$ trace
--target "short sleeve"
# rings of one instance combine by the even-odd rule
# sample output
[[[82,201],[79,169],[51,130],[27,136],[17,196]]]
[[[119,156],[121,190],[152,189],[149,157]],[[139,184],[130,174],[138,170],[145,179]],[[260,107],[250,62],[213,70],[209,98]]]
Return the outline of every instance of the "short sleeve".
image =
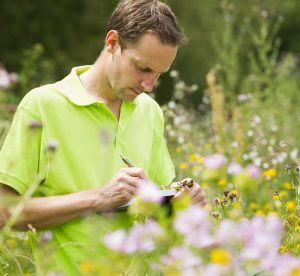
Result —
[[[34,182],[38,174],[39,170],[42,126],[39,118],[27,109],[26,108],[26,104],[22,104],[18,108],[16,112],[10,129],[2,147],[0,153],[0,183],[5,184],[16,190],[19,194],[23,195]]]
[[[151,175],[151,180],[155,183],[162,187],[168,186],[175,177],[175,170],[165,141],[164,134],[164,120],[163,113],[159,107],[158,117],[155,130],[156,129],[153,141],[153,149],[152,151],[149,171],[149,175]]]

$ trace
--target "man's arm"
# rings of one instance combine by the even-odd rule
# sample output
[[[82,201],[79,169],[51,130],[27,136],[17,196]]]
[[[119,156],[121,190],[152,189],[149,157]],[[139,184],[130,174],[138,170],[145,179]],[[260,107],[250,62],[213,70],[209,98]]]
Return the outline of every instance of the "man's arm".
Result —
[[[75,193],[65,195],[45,197],[32,197],[26,202],[24,202],[24,207],[21,214],[14,227],[21,230],[27,230],[29,224],[36,228],[49,228],[92,213],[99,213],[109,211],[129,201],[135,195],[139,181],[142,179],[146,180],[147,178],[143,170],[138,168],[125,168],[120,171],[106,186],[94,189],[80,191]],[[8,198],[5,202],[9,202],[9,197],[13,199],[17,199],[17,202],[21,202],[22,198],[18,193],[11,188],[2,184],[0,187],[0,228],[5,225],[11,214],[9,204],[4,204],[4,197]]]

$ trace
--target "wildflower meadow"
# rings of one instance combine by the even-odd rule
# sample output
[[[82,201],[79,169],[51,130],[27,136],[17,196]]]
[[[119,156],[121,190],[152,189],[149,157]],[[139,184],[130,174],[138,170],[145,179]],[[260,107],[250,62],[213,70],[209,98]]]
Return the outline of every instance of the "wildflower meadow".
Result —
[[[295,276],[300,274],[300,105],[299,56],[279,51],[280,41],[278,36],[283,20],[280,16],[263,11],[257,11],[256,17],[241,19],[237,27],[234,16],[230,9],[224,9],[224,30],[215,40],[215,49],[218,54],[218,60],[206,74],[206,90],[201,92],[197,85],[188,83],[182,79],[181,72],[173,68],[169,73],[173,83],[172,97],[161,106],[165,116],[165,136],[177,173],[175,182],[190,177],[204,189],[208,204],[203,208],[191,205],[191,200],[186,193],[176,200],[172,199],[167,203],[162,203],[155,183],[142,183],[139,188],[135,203],[124,212],[88,216],[87,219],[95,229],[94,241],[100,253],[80,263],[81,275],[284,275]],[[39,183],[38,179],[21,201],[13,204],[11,208],[11,216],[6,226],[0,231],[0,275],[40,275],[55,276],[62,275],[46,258],[55,250],[47,242],[52,239],[51,229],[39,233],[33,228],[23,233],[13,229],[14,222],[20,214],[24,205]],[[4,141],[19,99],[15,90],[29,85],[32,75],[27,70],[17,73],[8,72],[3,65],[0,69],[0,144]],[[29,236],[36,239],[44,266],[37,269],[30,251]],[[43,46],[38,46],[28,55],[37,60]],[[49,145],[48,149],[54,155],[59,148]],[[250,47],[245,50],[243,37],[247,37]],[[193,99],[200,97],[200,103],[195,105]],[[49,65],[38,62],[44,69]],[[30,125],[29,130],[34,131],[35,126]],[[169,182],[163,188],[170,189]]]

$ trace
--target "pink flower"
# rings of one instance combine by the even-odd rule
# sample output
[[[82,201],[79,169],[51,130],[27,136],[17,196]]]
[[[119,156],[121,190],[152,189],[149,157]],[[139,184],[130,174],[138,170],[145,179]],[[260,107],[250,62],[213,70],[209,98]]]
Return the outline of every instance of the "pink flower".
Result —
[[[207,168],[212,169],[217,169],[221,167],[225,164],[227,160],[225,156],[220,154],[216,154],[212,155],[205,157],[204,164]]]
[[[274,276],[291,275],[299,275],[300,271],[300,257],[298,257],[292,256],[288,254],[284,254],[282,255],[278,255],[277,258],[274,258],[273,261],[270,266],[270,270]]]
[[[204,209],[200,207],[196,206],[192,206],[185,210],[177,213],[176,218],[174,222],[174,228],[180,233],[184,235],[184,239],[186,244],[194,246],[200,248],[211,246],[214,242],[214,241],[210,233],[211,227],[208,212]]]
[[[165,255],[161,257],[161,264],[168,267],[173,266],[174,266],[180,270],[195,266],[201,264],[201,258],[197,256],[194,255],[187,247],[178,246],[174,247],[173,247],[169,250],[168,255]]]
[[[103,239],[104,243],[107,247],[111,249],[120,252],[124,252],[125,250],[124,246],[125,248],[126,233],[125,231],[120,229],[114,232],[106,234]]]
[[[1,62],[0,64],[0,89],[5,89],[9,87],[10,85],[14,84],[18,81],[18,77],[17,74],[13,73],[9,73],[6,69],[4,65]]]
[[[155,249],[155,241],[158,236],[162,234],[162,230],[158,224],[152,220],[151,220],[143,224],[138,224],[133,227],[128,234],[128,236],[126,242],[126,249],[125,249],[127,253],[142,252],[149,252]]]
[[[261,169],[255,165],[253,163],[251,166],[250,164],[247,168],[247,170],[249,174],[252,178],[257,179],[261,176]]]
[[[280,219],[274,216],[270,216],[265,219],[259,216],[257,216],[249,220],[244,220],[240,225],[239,229],[243,236],[244,246],[242,250],[240,255],[242,259],[246,262],[251,261],[256,261],[260,263],[262,268],[267,266],[271,260],[276,257],[278,248],[280,247],[280,243],[283,231],[283,227]]]
[[[232,175],[235,175],[241,173],[243,169],[241,165],[239,163],[233,162],[229,164],[228,169],[228,173]]]
[[[103,240],[105,245],[109,248],[116,251],[130,254],[137,252],[149,252],[155,249],[155,241],[156,237],[160,235],[162,231],[159,225],[151,220],[144,224],[137,224],[130,230],[128,234],[122,229],[116,231],[105,235]]]
[[[160,202],[162,201],[162,197],[157,186],[151,182],[149,181],[141,181],[141,183],[138,188],[137,193],[138,196],[143,200],[147,202]]]
[[[240,242],[242,239],[242,234],[238,226],[234,221],[228,220],[223,220],[218,228],[216,232],[215,237],[217,243],[224,246],[228,245],[228,246],[232,245],[236,242]]]

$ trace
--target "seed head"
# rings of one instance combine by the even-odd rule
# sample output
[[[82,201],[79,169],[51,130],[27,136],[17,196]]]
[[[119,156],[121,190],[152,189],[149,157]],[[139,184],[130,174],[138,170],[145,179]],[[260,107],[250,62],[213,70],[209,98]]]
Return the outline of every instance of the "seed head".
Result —
[[[229,196],[229,197],[232,201],[236,196],[236,194],[234,193],[230,193]]]
[[[286,166],[285,164],[285,172],[288,173],[291,171],[292,167],[291,166],[287,164]]]
[[[229,191],[227,190],[225,190],[224,193],[225,196],[227,197],[229,193]]]
[[[218,205],[221,203],[220,199],[219,198],[215,198],[214,201],[215,204]]]
[[[219,213],[215,211],[213,213],[212,211],[212,216],[215,218],[219,218]]]

